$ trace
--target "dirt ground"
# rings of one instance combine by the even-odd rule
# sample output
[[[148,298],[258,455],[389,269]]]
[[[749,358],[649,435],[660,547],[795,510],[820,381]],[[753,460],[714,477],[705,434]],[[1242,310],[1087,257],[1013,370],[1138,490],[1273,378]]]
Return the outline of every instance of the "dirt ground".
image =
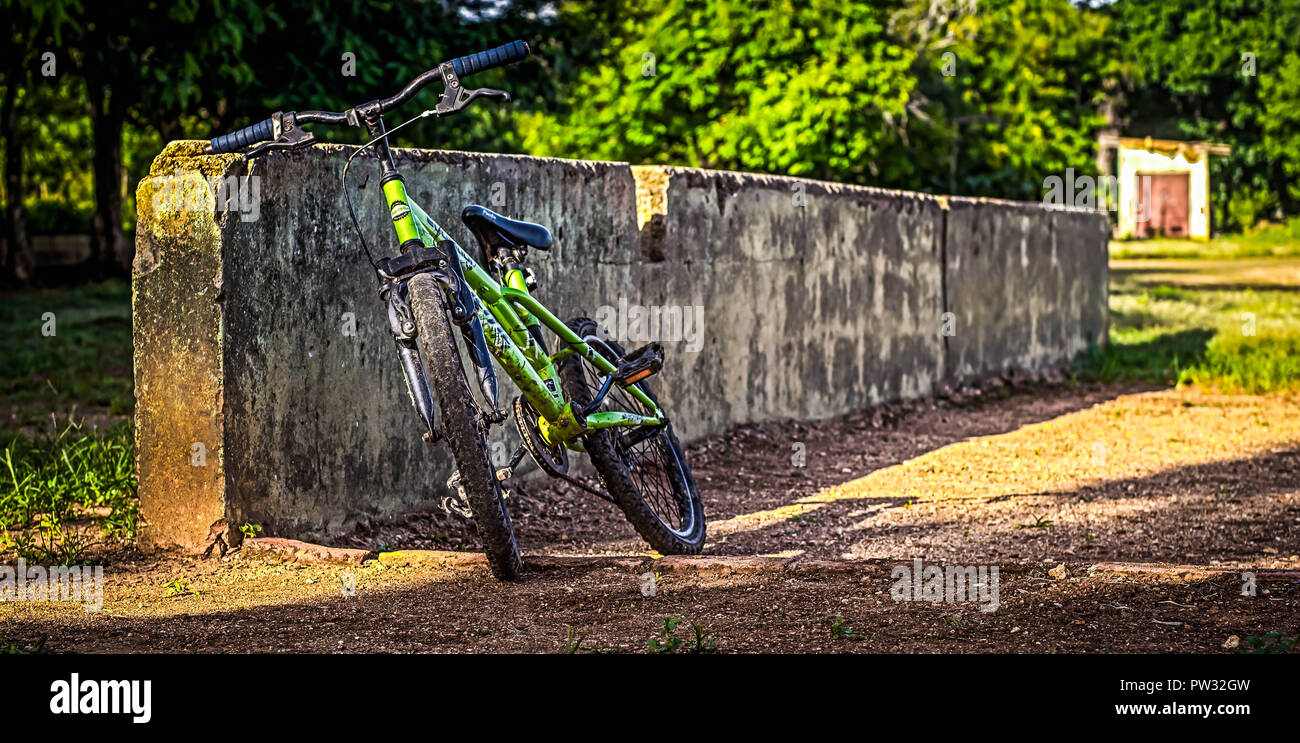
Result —
[[[514,488],[511,499],[520,541],[533,567],[523,581],[507,585],[492,581],[465,525],[440,513],[364,525],[340,543],[386,551],[362,566],[284,563],[248,554],[226,562],[132,551],[107,555],[104,610],[90,614],[77,605],[31,602],[0,604],[0,632],[8,642],[28,645],[44,634],[55,652],[562,652],[580,638],[580,651],[650,652],[667,616],[680,619],[678,652],[713,647],[722,652],[1224,652],[1270,633],[1300,634],[1300,394],[1224,395],[1202,390],[1145,390],[1133,387],[994,386],[977,395],[885,406],[826,421],[747,426],[693,444],[688,451],[709,519],[709,543],[699,559],[652,556],[614,506],[535,480]],[[986,613],[977,601],[895,601],[893,571],[920,558],[924,564],[998,567],[998,610]],[[183,575],[190,590],[168,597],[164,584]],[[1242,595],[1246,570],[1256,575],[1256,595]]]

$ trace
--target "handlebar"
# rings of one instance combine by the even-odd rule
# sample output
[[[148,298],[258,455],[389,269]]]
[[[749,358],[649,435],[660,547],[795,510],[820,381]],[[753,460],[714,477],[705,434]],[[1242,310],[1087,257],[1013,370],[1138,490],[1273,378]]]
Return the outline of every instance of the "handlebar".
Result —
[[[211,140],[209,145],[211,153],[228,153],[261,141],[269,140],[275,137],[273,118],[269,118],[265,120],[228,134],[217,137]]]
[[[530,54],[529,46],[521,40],[517,40],[492,49],[456,58],[450,61],[458,77],[463,77],[523,60]]]
[[[455,58],[419,75],[392,97],[365,105],[376,106],[380,114],[402,106],[433,80],[444,79],[449,83],[447,94],[454,100],[460,100],[461,89],[453,91],[451,83],[456,79],[521,61],[530,55],[529,46],[520,39],[495,48]],[[280,138],[282,131],[298,124],[315,123],[334,125],[359,123],[355,108],[345,113],[321,111],[305,111],[287,114],[276,114],[262,121],[228,134],[210,140],[208,152],[212,154],[230,153],[256,143]],[[283,126],[286,118],[290,121],[288,126]]]

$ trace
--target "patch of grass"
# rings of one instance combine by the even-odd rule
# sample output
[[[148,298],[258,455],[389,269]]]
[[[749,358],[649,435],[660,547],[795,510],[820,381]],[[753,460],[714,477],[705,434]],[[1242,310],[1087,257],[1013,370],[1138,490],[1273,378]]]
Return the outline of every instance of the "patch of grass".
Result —
[[[40,423],[52,411],[64,412],[71,408],[115,415],[128,415],[133,409],[131,291],[129,282],[108,281],[69,288],[21,291],[6,294],[0,304],[0,333],[5,339],[5,352],[0,355],[0,396],[19,407],[31,407],[24,417],[5,425],[18,427]]]
[[[1224,388],[1254,393],[1296,387],[1300,376],[1300,332],[1293,331],[1288,334],[1281,333],[1251,336],[1220,334],[1211,340],[1200,363],[1181,371],[1178,383],[1215,384]]]
[[[1136,381],[1164,385],[1194,384],[1251,393],[1300,388],[1300,287],[1285,286],[1270,288],[1232,285],[1232,281],[1218,282],[1212,272],[1199,273],[1181,268],[1176,272],[1157,267],[1113,273],[1110,300],[1111,322],[1108,346],[1088,352],[1075,370],[1079,377],[1099,382]],[[1186,283],[1148,283],[1152,273],[1167,278],[1173,273]]]
[[[189,595],[193,593],[192,585],[187,577],[183,576],[179,576],[167,582],[163,585],[165,597],[177,597]]]
[[[30,646],[22,645],[9,641],[2,635],[0,635],[0,655],[23,655],[46,654],[49,652],[45,646],[48,639],[48,635],[41,635],[35,644]]]
[[[1215,236],[1208,241],[1200,241],[1188,239],[1157,239],[1122,241],[1111,241],[1110,246],[1110,257],[1116,259],[1141,258],[1211,258],[1286,257],[1300,256],[1300,221],[1294,219],[1290,225],[1269,225],[1241,234]]]
[[[26,560],[70,565],[80,563],[94,533],[106,540],[128,541],[134,537],[138,522],[137,486],[134,465],[135,450],[130,425],[124,421],[105,430],[87,431],[73,424],[55,436],[43,435],[32,437],[11,433],[0,439],[0,552],[15,552]]]
[[[1036,529],[1043,529],[1048,528],[1054,523],[1054,519],[1047,519],[1040,515],[1033,515],[1034,521],[1033,523],[1020,523],[1016,524],[1016,528],[1021,529],[1033,528]]]
[[[660,654],[672,653],[684,647],[688,653],[706,653],[716,651],[719,637],[717,632],[708,629],[698,621],[692,621],[693,637],[690,644],[675,634],[676,628],[681,624],[682,620],[678,618],[669,616],[664,618],[660,636],[653,636],[648,639],[646,644],[650,652]]]
[[[565,625],[566,629],[566,641],[564,650],[564,654],[577,654],[581,647],[581,645],[587,634],[585,629],[579,632],[575,630],[572,625]]]
[[[844,617],[841,615],[836,615],[831,623],[830,630],[832,637],[838,639],[845,639],[853,641],[861,641],[869,639],[866,635],[858,632],[853,628],[844,623]]]

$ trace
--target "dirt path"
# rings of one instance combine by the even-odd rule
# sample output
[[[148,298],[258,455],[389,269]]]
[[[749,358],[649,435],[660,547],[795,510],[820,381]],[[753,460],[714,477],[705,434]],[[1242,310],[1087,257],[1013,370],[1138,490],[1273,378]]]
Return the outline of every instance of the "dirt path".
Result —
[[[515,493],[521,542],[534,567],[518,585],[496,584],[472,552],[391,552],[364,566],[280,564],[249,556],[225,563],[165,555],[120,555],[108,566],[103,612],[85,613],[77,606],[31,602],[0,604],[0,634],[19,644],[49,633],[51,649],[102,651],[563,651],[567,625],[584,634],[583,649],[643,652],[667,615],[683,619],[675,634],[694,645],[693,621],[714,636],[722,651],[785,652],[1222,652],[1224,641],[1300,631],[1300,397],[1293,394],[1228,397],[1195,390],[1033,388],[983,402],[937,400],[889,406],[829,421],[747,427],[698,443],[690,452],[711,526],[705,558],[654,560],[614,508],[536,482]],[[981,602],[896,601],[894,569],[922,564],[998,567],[997,612],[980,611]],[[440,513],[361,529],[347,540],[368,547],[473,547],[472,535]],[[193,591],[168,598],[162,584],[183,574]],[[1162,572],[1153,563],[1197,564],[1214,570]],[[1244,569],[1256,573],[1257,595],[1242,596]],[[1116,561],[1146,564],[1137,571],[1093,566]],[[658,574],[650,597],[647,574]]]

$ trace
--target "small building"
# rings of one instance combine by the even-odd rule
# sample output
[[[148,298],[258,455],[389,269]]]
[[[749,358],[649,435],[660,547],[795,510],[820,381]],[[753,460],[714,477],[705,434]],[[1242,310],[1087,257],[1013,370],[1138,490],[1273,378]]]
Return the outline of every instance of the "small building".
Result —
[[[1116,236],[1120,238],[1170,237],[1208,239],[1210,235],[1210,191],[1208,160],[1210,155],[1225,156],[1231,153],[1230,146],[1200,141],[1184,141],[1103,135],[1098,142],[1103,149],[1114,148],[1117,152],[1116,170],[1118,194]]]

